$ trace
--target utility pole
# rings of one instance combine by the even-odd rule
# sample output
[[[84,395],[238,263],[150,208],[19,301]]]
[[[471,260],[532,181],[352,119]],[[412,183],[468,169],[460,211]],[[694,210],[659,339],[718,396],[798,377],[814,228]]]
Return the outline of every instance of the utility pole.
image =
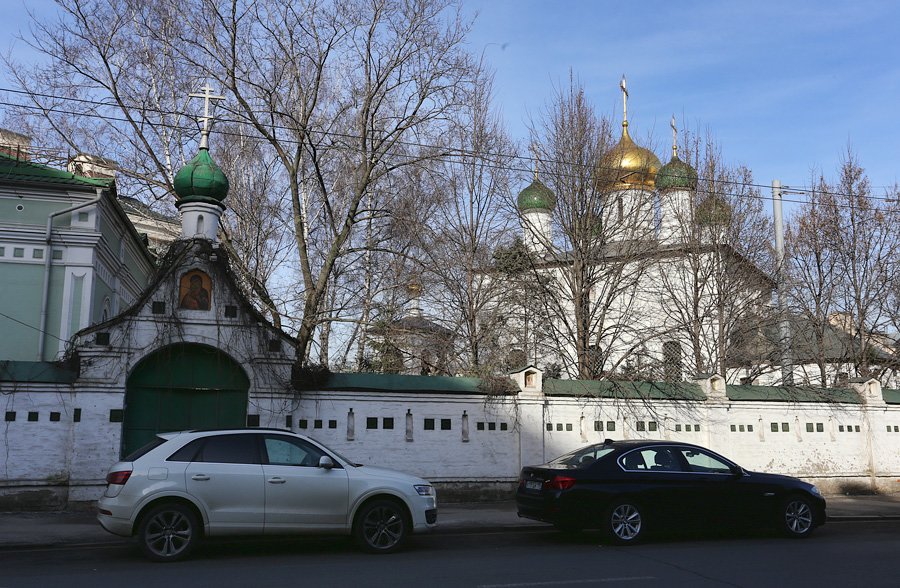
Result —
[[[784,246],[784,233],[782,199],[782,194],[801,194],[801,192],[789,190],[787,186],[783,188],[780,181],[776,179],[772,181],[772,194],[775,237],[776,271],[777,302],[781,318],[779,325],[779,344],[781,360],[782,386],[793,386],[792,336],[786,300],[786,288],[784,272],[785,255]]]

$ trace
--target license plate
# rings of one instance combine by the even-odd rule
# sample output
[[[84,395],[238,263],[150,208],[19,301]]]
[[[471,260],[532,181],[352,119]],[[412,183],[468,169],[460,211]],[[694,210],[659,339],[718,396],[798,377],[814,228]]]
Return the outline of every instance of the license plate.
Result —
[[[529,490],[541,490],[544,482],[537,480],[527,480],[525,483],[525,488]]]

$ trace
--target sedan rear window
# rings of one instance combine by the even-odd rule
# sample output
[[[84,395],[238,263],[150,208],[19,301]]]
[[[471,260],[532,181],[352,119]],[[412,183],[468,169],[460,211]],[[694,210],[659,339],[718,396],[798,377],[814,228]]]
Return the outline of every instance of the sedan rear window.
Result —
[[[586,467],[613,451],[612,447],[601,445],[597,445],[580,449],[561,456],[548,463],[555,465],[562,465],[578,467]]]

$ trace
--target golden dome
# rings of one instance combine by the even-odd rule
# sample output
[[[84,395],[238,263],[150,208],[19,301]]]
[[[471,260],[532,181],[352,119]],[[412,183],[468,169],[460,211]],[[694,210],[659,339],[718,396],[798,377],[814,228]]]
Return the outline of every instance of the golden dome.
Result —
[[[628,134],[628,124],[626,119],[623,123],[623,130],[622,137],[619,142],[603,159],[601,177],[605,177],[614,184],[622,188],[635,187],[654,188],[656,174],[661,167],[661,163],[657,156],[651,151],[635,144]]]

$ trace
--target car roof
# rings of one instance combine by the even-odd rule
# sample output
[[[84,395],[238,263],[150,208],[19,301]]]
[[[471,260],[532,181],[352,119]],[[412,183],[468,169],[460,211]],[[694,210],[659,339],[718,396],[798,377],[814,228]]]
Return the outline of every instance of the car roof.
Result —
[[[682,447],[701,448],[701,446],[685,442],[659,439],[637,439],[617,440],[607,439],[599,445],[605,445],[624,450],[641,447],[645,447],[661,445],[678,446]]]
[[[287,429],[259,427],[247,427],[243,428],[216,428],[194,429],[172,432],[159,433],[158,436],[175,435],[193,433],[236,433],[259,432],[273,432],[299,434]]]

